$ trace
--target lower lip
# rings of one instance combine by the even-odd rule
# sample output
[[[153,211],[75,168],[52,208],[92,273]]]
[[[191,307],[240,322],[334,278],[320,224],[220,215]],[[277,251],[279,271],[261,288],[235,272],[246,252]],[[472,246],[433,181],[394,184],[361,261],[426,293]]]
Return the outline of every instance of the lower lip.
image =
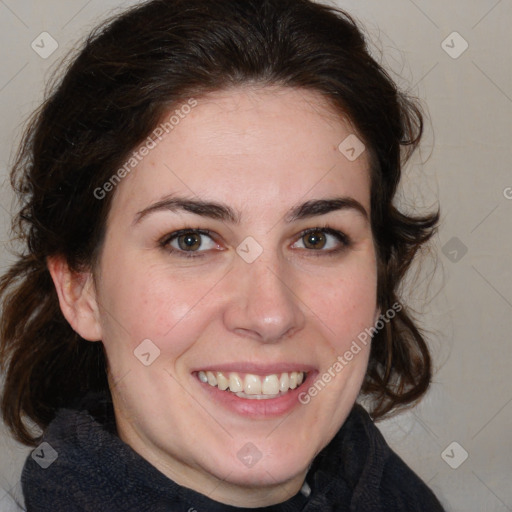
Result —
[[[194,375],[194,379],[208,395],[213,400],[228,409],[240,415],[256,419],[282,416],[290,412],[297,406],[302,405],[299,399],[299,395],[309,388],[315,377],[318,372],[312,371],[307,374],[303,383],[295,389],[275,398],[263,399],[252,399],[242,398],[231,392],[219,390],[218,388],[202,382]]]

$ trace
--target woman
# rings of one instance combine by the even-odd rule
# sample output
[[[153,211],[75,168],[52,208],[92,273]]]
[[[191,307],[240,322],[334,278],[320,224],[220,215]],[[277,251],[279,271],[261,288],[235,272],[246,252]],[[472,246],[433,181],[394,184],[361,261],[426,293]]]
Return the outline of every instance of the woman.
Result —
[[[428,387],[432,367],[425,341],[398,298],[397,289],[416,252],[433,234],[439,215],[415,217],[400,213],[393,202],[403,164],[417,145],[422,133],[422,114],[369,55],[362,34],[348,14],[305,0],[153,0],[139,5],[94,31],[30,126],[11,177],[23,203],[16,226],[25,250],[3,279],[2,360],[6,375],[2,406],[4,420],[20,441],[36,446],[26,463],[22,478],[27,510],[202,511],[253,509],[272,510],[436,511],[443,509],[426,485],[390,450],[365,410],[354,403],[361,392],[371,399],[373,420],[418,400]],[[42,438],[28,429],[26,418],[44,430]]]

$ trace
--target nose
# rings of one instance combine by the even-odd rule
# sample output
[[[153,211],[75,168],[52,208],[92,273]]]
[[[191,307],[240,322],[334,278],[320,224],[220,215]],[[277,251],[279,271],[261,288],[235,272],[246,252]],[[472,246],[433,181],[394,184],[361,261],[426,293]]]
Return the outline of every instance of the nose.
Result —
[[[291,272],[286,272],[284,268],[286,264],[278,261],[273,262],[268,258],[263,257],[250,264],[240,260],[235,264],[236,268],[230,272],[229,287],[231,292],[224,313],[224,321],[228,330],[242,336],[251,338],[264,343],[274,343],[293,334],[303,328],[305,319],[301,301],[297,295]]]

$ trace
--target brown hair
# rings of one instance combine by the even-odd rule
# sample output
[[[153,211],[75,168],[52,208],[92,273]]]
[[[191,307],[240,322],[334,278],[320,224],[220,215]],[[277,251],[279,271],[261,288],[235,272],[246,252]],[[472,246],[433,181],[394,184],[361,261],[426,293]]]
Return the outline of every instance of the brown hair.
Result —
[[[403,165],[419,142],[424,122],[417,104],[400,91],[379,64],[369,55],[363,34],[348,13],[305,0],[154,0],[142,3],[96,28],[29,124],[10,176],[22,205],[12,227],[22,248],[17,260],[0,280],[0,296],[5,301],[0,326],[0,362],[6,375],[1,404],[4,420],[19,440],[30,445],[38,440],[24,422],[27,417],[44,430],[59,407],[66,406],[88,391],[107,389],[106,364],[102,343],[87,343],[72,330],[60,311],[57,295],[45,261],[52,255],[63,255],[72,269],[91,268],[100,249],[113,192],[99,201],[94,193],[153,130],[165,112],[180,101],[231,86],[250,83],[306,88],[323,94],[338,111],[349,118],[372,155],[371,174],[371,220],[378,260],[378,304],[383,312],[397,302],[397,288],[419,248],[430,238],[437,224],[439,213],[418,217],[402,214],[393,204]],[[373,417],[378,417],[420,398],[430,384],[431,362],[424,338],[404,307],[374,337],[363,391],[373,397]]]

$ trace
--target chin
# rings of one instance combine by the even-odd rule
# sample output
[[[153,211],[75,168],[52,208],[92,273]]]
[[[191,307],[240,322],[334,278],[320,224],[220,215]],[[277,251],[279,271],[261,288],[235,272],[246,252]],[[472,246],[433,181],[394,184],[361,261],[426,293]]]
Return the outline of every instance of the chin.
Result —
[[[294,462],[283,461],[280,463],[265,462],[261,460],[251,468],[241,468],[240,465],[234,465],[233,471],[227,479],[224,474],[225,481],[237,486],[252,488],[256,488],[280,486],[300,476],[305,476],[310,461],[298,467]]]
[[[232,455],[228,460],[228,464],[224,464],[223,471],[219,472],[219,467],[212,468],[216,477],[232,484],[245,487],[270,487],[283,484],[300,476],[304,476],[315,454],[306,449],[304,445],[299,449],[287,446],[280,446],[270,445],[263,440],[259,442],[253,443],[247,441],[236,443],[236,447],[231,447]],[[225,448],[219,459],[226,461]],[[261,452],[255,445],[262,446]]]

